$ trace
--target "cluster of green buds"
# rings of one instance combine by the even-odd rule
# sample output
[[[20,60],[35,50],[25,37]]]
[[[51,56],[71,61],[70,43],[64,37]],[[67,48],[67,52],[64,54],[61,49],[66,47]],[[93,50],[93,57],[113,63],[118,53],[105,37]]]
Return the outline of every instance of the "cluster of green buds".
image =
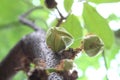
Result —
[[[48,46],[48,47],[52,49],[52,51],[57,52],[58,52],[67,48],[73,43],[73,38],[70,33],[66,31],[63,27],[54,27],[50,28],[47,32],[46,38],[46,42]]]

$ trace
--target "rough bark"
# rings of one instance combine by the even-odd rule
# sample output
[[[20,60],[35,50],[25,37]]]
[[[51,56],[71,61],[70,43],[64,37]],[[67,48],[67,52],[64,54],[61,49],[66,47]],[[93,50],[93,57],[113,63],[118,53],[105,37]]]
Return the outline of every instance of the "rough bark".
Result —
[[[73,59],[75,56],[77,52],[70,49],[71,50],[66,51],[60,55],[64,55],[62,56],[56,54],[58,53],[54,53],[51,49],[47,47],[45,39],[46,33],[46,32],[38,27],[35,23],[31,21],[26,18],[25,17],[30,14],[33,10],[37,9],[41,9],[43,7],[36,7],[32,9],[31,9],[19,17],[21,23],[22,23],[29,26],[30,27],[36,31],[34,32],[29,34],[23,37],[14,48],[10,51],[6,57],[0,64],[0,80],[11,80],[14,75],[20,70],[25,70],[23,71],[27,72],[29,71],[29,67],[31,62],[34,62],[35,59],[41,59],[45,62],[46,66],[45,65],[44,69],[50,68],[54,68],[58,63],[59,65],[60,60],[63,59],[67,58],[69,59]],[[69,74],[69,72],[66,73],[68,74],[62,74],[66,72],[63,71],[63,73],[54,72],[50,73],[47,77],[47,80],[66,80],[66,79],[68,77],[70,78],[68,79],[67,80],[76,80],[76,74],[74,77],[73,74]],[[40,80],[38,79],[29,79],[32,80]],[[41,72],[44,73],[44,71]],[[68,53],[70,52],[71,54]],[[42,80],[44,80],[43,78]]]
[[[19,42],[18,43],[9,53],[5,59],[1,62],[0,67],[0,80],[10,80],[12,76],[16,74],[17,71],[14,69],[21,66],[21,61],[24,57],[25,58],[24,52],[23,52],[21,43],[23,43],[21,41]]]
[[[30,34],[26,35],[28,36],[23,37],[23,39],[18,42],[18,43],[10,52],[7,56],[2,62],[0,65],[0,80],[10,80],[12,76],[14,76],[15,75],[17,71],[16,69],[23,68],[24,68],[23,59],[25,59],[31,62],[35,59],[38,58],[43,59],[46,63],[46,68],[52,68],[59,63],[60,60],[59,57],[48,48],[45,41],[45,34],[47,34],[43,31],[37,31],[35,32],[34,32]]]

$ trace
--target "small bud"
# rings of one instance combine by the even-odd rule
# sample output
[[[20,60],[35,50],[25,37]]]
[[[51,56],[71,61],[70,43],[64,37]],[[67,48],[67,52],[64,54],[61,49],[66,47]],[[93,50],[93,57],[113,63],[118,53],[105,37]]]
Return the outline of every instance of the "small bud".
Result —
[[[92,57],[98,54],[98,53],[103,51],[103,46],[104,46],[103,42],[98,36],[94,35],[88,35],[84,38],[83,42],[83,45],[85,53],[89,56]]]
[[[68,71],[73,68],[73,60],[69,59],[64,59],[60,61],[60,64],[59,64],[54,68],[58,71]]]
[[[54,52],[58,52],[67,48],[73,43],[73,38],[64,28],[60,27],[54,27],[50,28],[47,32],[46,38],[46,42],[49,48],[50,47]]]
[[[73,68],[73,60],[68,59],[64,59],[63,63],[64,61],[64,64],[63,69],[68,71],[69,70]]]
[[[48,9],[49,7],[50,9],[55,8],[57,4],[55,0],[45,0],[45,3]]]

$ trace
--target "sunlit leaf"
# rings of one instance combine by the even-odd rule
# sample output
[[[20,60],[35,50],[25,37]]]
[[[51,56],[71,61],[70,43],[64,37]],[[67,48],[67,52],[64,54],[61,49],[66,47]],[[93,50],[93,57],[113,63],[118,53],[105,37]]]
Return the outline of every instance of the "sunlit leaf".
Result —
[[[29,18],[33,20],[35,23],[35,24],[39,26],[45,30],[49,29],[48,28],[48,26],[46,20],[48,19],[49,15],[49,11],[41,7],[41,8],[38,9],[32,12],[29,16]]]
[[[41,9],[36,10],[31,13],[31,17],[36,18],[42,18],[46,20],[47,18],[48,20],[49,15],[49,11],[45,9],[41,8]]]
[[[44,21],[46,20],[44,20],[40,18],[41,19],[36,19],[35,22],[39,27],[40,25],[40,28],[44,29],[46,32],[48,30],[48,26],[46,22]]]
[[[101,55],[99,55],[93,58],[88,57],[85,53],[84,54],[83,52],[81,57],[75,59],[74,61],[78,67],[79,68],[83,70],[84,71],[90,66],[92,66],[96,68],[99,68],[99,64],[98,59],[99,59]]]
[[[89,0],[90,2],[99,3],[107,3],[116,2],[120,2],[120,0]]]
[[[78,80],[85,80],[89,79],[85,76],[81,76],[76,79]],[[84,74],[83,73],[83,75],[84,75]]]
[[[24,35],[29,33],[33,31],[29,28],[27,28],[27,27],[22,25],[22,26],[18,24],[16,25],[12,25],[9,27],[5,28],[5,27],[2,29],[0,29],[0,48],[1,46],[0,50],[1,56],[0,55],[0,60],[2,60],[9,52],[11,48],[12,50],[13,45],[14,47],[15,45]]]
[[[27,77],[25,73],[21,71],[17,73],[16,76],[14,76],[12,80],[23,80],[27,79]]]
[[[67,12],[69,12],[70,11],[74,0],[64,0],[64,7]]]
[[[9,0],[1,0],[0,3],[0,25],[7,24],[13,21],[16,21],[17,20],[19,15],[21,15],[26,8],[26,6],[23,1],[19,0],[11,0],[13,1]]]
[[[110,14],[112,15],[108,15],[110,16],[106,19],[109,21],[115,20],[118,21],[120,20],[120,17],[118,17],[114,14]]]
[[[108,24],[107,20],[104,19],[95,9],[96,8],[94,8],[88,4],[86,3],[84,3],[83,18],[84,18],[85,26],[90,33],[94,33],[98,35],[99,37],[100,35],[100,37],[103,41],[105,43],[105,47],[108,48],[110,48],[112,45],[114,41],[114,37],[113,33]]]
[[[110,50],[106,50],[106,55],[108,58],[108,64],[110,67],[111,60],[115,59],[118,54],[119,56],[120,52],[119,54],[120,47],[114,44]]]
[[[62,26],[70,33],[71,33],[72,37],[73,35],[74,41],[75,41],[71,47],[75,48],[76,47],[80,46],[80,40],[82,36],[82,28],[80,24],[80,22],[76,16],[72,14],[72,15],[69,16],[66,21]]]

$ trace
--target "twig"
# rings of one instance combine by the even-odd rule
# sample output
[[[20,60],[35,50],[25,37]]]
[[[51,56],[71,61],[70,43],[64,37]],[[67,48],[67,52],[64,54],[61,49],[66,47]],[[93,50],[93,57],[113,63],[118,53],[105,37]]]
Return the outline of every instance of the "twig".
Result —
[[[66,19],[61,13],[57,7],[56,8],[56,9],[58,12],[60,16],[60,20],[59,18],[57,25],[56,23],[56,27],[59,27],[61,23],[62,23],[64,19]]]
[[[108,70],[107,62],[104,51],[102,52],[102,56],[104,60],[106,70]],[[109,80],[107,74],[106,75],[106,80]]]
[[[36,31],[41,29],[38,27],[40,26],[38,26],[33,22],[27,19],[26,17],[35,10],[44,8],[40,6],[39,7],[35,7],[29,10],[25,13],[20,16],[19,17],[20,22],[26,25],[27,25]]]
[[[71,13],[70,11],[69,13],[65,18],[56,6],[56,9],[58,12],[60,16],[60,19],[58,19],[58,24],[57,22],[56,27],[59,27],[63,21],[64,20],[66,20]]]
[[[57,7],[56,8],[56,9],[58,12],[61,18],[65,18],[64,17]]]

